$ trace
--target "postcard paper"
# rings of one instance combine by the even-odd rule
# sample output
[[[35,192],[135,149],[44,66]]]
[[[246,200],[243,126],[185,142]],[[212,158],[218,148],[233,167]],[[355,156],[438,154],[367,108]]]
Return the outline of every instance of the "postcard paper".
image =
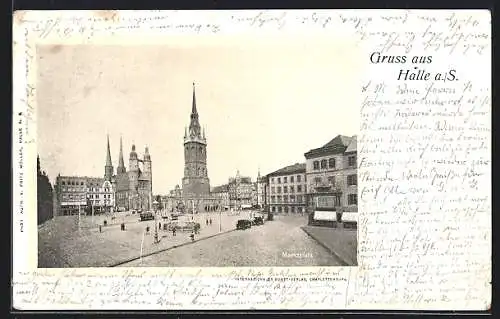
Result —
[[[240,11],[19,11],[14,14],[13,199],[13,308],[20,310],[79,310],[288,309],[487,310],[491,303],[491,15],[485,10],[248,10]]]

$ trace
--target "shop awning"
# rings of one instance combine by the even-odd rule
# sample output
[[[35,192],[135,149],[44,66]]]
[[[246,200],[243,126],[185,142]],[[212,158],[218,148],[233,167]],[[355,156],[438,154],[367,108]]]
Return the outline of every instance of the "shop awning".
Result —
[[[336,216],[336,212],[334,211],[315,211],[314,214],[314,219],[317,220],[321,220],[336,221],[337,217]]]

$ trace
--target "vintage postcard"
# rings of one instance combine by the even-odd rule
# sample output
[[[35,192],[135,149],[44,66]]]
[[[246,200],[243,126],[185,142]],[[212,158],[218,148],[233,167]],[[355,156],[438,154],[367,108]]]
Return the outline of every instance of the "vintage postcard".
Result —
[[[13,203],[13,307],[19,310],[149,309],[154,310],[209,309],[333,309],[488,310],[491,300],[491,17],[489,11],[354,10],[250,11],[23,11],[14,14]]]

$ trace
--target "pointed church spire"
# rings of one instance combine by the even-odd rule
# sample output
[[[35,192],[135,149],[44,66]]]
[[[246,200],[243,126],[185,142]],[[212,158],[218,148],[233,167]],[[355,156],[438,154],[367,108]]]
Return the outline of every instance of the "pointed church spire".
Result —
[[[112,164],[110,150],[109,137],[109,133],[107,136],[107,151],[106,162],[106,166],[112,166]]]
[[[120,143],[119,158],[119,162],[118,167],[125,167],[124,162],[123,155],[123,151],[122,136],[120,136]]]
[[[195,88],[195,84],[193,81],[193,89],[192,106],[192,114],[197,114],[196,101]]]
[[[192,137],[196,137],[201,138],[201,130],[199,122],[196,104],[195,85],[194,81],[193,83],[193,91],[192,106],[191,119],[189,127],[189,136]]]
[[[104,176],[105,180],[110,181],[111,181],[113,174],[113,168],[111,158],[110,150],[109,137],[109,133],[107,136],[107,151],[105,168],[105,172]]]
[[[123,153],[123,149],[122,136],[120,136],[120,144],[119,157],[119,161],[117,169],[117,174],[121,174],[119,175],[126,173],[126,169],[124,164]]]

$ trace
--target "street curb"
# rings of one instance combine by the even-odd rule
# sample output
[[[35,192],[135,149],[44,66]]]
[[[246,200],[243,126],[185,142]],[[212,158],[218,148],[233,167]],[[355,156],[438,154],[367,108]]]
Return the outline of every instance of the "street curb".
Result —
[[[321,241],[318,239],[312,234],[303,226],[301,228],[307,235],[313,239],[319,244],[326,249],[331,253],[340,261],[342,265],[340,266],[352,266],[347,262],[339,255],[333,250]]]
[[[197,242],[212,238],[221,235],[226,234],[231,232],[236,231],[236,229],[232,229],[227,231],[219,233],[205,237],[192,241],[188,241],[183,243],[161,249],[157,251],[151,252],[142,256],[142,258],[154,255],[163,252],[173,249],[188,245],[193,244]],[[141,258],[141,256],[137,257],[133,257],[126,260],[115,263],[110,264],[105,267],[114,267],[118,266],[137,260]]]

